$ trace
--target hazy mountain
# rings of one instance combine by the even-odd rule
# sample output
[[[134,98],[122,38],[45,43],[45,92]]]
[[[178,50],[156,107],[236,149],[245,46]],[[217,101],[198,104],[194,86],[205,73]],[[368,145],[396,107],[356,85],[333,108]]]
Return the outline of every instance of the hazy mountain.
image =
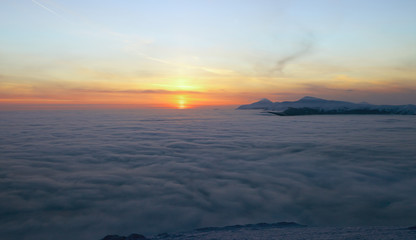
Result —
[[[412,115],[416,115],[416,105],[377,105],[369,104],[364,102],[360,103],[345,102],[345,101],[328,100],[324,99],[306,96],[296,101],[272,102],[269,99],[263,99],[254,103],[246,105],[242,105],[236,109],[248,110],[246,109],[261,109],[269,111],[271,113],[284,116],[299,115],[326,114],[393,114]]]
[[[237,109],[268,109],[273,107],[274,105],[274,103],[268,99],[266,98],[264,98],[259,101],[248,105],[242,105]]]

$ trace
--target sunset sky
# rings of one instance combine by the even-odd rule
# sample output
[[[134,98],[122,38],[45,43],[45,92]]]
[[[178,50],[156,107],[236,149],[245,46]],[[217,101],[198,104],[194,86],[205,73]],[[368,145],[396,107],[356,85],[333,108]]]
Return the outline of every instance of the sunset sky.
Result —
[[[332,99],[358,102],[365,101],[376,104],[416,104],[416,0],[251,0],[72,0],[0,0],[0,105],[37,104],[123,104],[150,107],[186,108],[210,105],[235,105],[248,103],[266,97],[273,101],[294,100],[306,95]]]

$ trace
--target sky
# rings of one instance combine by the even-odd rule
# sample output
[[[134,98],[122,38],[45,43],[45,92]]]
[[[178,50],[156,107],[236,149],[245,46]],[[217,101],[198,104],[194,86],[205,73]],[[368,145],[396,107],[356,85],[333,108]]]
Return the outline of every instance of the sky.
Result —
[[[96,104],[172,108],[187,108],[216,105],[236,105],[249,103],[265,97],[273,101],[295,100],[307,95],[329,99],[359,102],[364,101],[376,104],[416,104],[416,0],[371,0],[367,1],[345,0],[226,0],[164,0],[125,0],[121,1],[99,0],[0,0],[0,106],[17,106],[22,104],[66,106],[75,104],[92,105]]]

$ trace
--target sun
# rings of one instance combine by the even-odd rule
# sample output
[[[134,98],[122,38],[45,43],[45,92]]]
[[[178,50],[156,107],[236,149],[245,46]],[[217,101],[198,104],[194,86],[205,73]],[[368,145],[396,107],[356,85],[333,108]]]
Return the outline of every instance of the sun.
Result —
[[[180,109],[184,109],[188,108],[187,106],[187,102],[185,97],[181,95],[179,97],[178,95],[177,102],[177,108]]]

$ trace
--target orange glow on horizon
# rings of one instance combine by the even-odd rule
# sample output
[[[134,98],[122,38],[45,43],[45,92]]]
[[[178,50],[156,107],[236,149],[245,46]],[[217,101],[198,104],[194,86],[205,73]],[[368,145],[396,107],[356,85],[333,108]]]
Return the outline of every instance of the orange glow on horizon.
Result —
[[[209,91],[188,92],[168,90],[142,91],[92,90],[77,90],[55,89],[51,87],[50,91],[46,91],[42,96],[32,93],[11,94],[0,96],[0,105],[7,106],[8,109],[19,108],[19,105],[26,105],[36,107],[36,105],[45,105],[45,108],[60,108],[65,109],[72,106],[85,105],[86,108],[114,108],[158,108],[181,109],[187,109],[211,106],[216,106],[237,105],[248,102],[245,95],[238,93],[229,92]]]

